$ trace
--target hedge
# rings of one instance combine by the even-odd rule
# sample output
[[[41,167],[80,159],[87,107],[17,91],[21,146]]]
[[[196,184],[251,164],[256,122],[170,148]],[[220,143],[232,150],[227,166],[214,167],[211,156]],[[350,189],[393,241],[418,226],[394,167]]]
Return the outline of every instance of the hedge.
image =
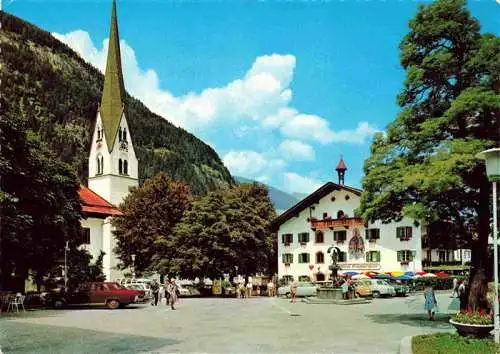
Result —
[[[463,276],[457,276],[455,277],[425,277],[417,278],[408,282],[411,284],[413,281],[414,285],[413,290],[416,291],[424,290],[426,285],[431,285],[434,290],[449,290],[453,289],[453,279],[455,278],[461,281],[467,278]]]

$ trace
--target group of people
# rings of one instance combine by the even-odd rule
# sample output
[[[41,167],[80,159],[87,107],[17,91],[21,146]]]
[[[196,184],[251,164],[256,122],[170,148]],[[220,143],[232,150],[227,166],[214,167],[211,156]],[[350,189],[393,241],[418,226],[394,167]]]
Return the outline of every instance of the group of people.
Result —
[[[248,281],[245,286],[245,282],[240,282],[238,285],[237,293],[237,297],[242,299],[252,297],[253,290],[253,286],[252,282]],[[267,284],[267,296],[272,297],[276,296],[275,286],[273,282],[269,281]]]
[[[155,279],[151,285],[151,289],[153,297],[151,305],[154,306],[158,306],[158,302],[162,303],[164,298],[167,306],[170,305],[172,310],[176,310],[174,306],[178,299],[178,287],[174,279],[170,279],[166,284],[159,284],[156,279]]]

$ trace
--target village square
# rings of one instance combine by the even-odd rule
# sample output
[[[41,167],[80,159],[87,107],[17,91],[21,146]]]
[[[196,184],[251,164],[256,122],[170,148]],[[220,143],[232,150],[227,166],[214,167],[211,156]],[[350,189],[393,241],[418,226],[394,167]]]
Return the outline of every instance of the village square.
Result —
[[[397,89],[389,95],[398,105],[376,114],[385,83],[380,75],[376,89],[381,96],[358,97],[353,107],[369,100],[362,117],[392,114],[383,121],[359,121],[356,130],[335,127],[338,122],[292,107],[292,86],[299,106],[301,91],[290,83],[296,70],[298,82],[321,86],[331,64],[320,43],[303,52],[318,51],[308,70],[325,71],[300,82],[300,55],[260,54],[242,78],[199,93],[171,72],[173,81],[189,93],[183,96],[162,89],[158,73],[138,67],[138,58],[163,51],[153,43],[171,35],[178,48],[167,53],[181,64],[194,58],[178,35],[184,31],[168,27],[142,35],[133,50],[134,16],[151,11],[154,2],[136,10],[124,1],[111,0],[93,5],[93,19],[87,24],[96,31],[105,23],[107,40],[101,49],[93,45],[90,32],[50,33],[43,27],[55,20],[14,2],[2,12],[1,33],[2,96],[1,144],[0,353],[437,353],[499,353],[500,329],[498,282],[498,183],[500,179],[500,37],[491,31],[487,8],[460,0],[439,0],[409,7],[397,36],[385,32],[378,38],[393,40],[390,58],[398,63]],[[231,29],[245,26],[244,16],[233,23],[228,18],[242,13],[228,7],[228,17],[217,21],[216,36],[228,35],[241,53],[257,44],[230,37]],[[59,10],[85,28],[76,10],[64,3]],[[322,14],[309,6],[310,22],[324,27]],[[262,40],[282,35],[278,25],[260,33]],[[371,65],[376,77],[376,59],[365,56],[360,62]],[[228,72],[237,56],[222,55]],[[304,31],[320,41],[315,26],[306,25]],[[297,31],[294,45],[309,44]],[[204,24],[220,12],[207,10]],[[193,86],[204,75],[189,73]],[[294,4],[281,4],[299,17]],[[248,18],[263,16],[257,8]],[[339,4],[338,11],[351,11]],[[203,47],[204,38],[195,39]]]

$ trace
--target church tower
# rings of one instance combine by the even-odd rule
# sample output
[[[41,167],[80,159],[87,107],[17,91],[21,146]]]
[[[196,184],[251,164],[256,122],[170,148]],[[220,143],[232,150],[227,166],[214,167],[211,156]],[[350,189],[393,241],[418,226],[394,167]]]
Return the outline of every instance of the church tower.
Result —
[[[98,109],[89,158],[89,188],[117,207],[128,194],[130,187],[138,186],[138,163],[133,146],[129,127],[124,112],[125,91],[122,70],[116,4],[116,0],[113,0],[112,7],[111,24],[103,92],[100,105]]]

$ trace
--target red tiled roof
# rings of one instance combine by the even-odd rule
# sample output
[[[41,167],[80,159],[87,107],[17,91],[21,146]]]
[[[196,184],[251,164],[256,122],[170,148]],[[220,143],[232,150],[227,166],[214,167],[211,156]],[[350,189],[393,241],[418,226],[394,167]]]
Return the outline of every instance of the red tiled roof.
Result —
[[[347,168],[342,158],[341,158],[336,168],[337,172],[339,170],[347,170]]]
[[[79,195],[82,205],[82,209],[85,213],[98,214],[104,216],[113,216],[122,215],[119,209],[114,206],[96,193],[90,189],[85,186],[80,185]]]

